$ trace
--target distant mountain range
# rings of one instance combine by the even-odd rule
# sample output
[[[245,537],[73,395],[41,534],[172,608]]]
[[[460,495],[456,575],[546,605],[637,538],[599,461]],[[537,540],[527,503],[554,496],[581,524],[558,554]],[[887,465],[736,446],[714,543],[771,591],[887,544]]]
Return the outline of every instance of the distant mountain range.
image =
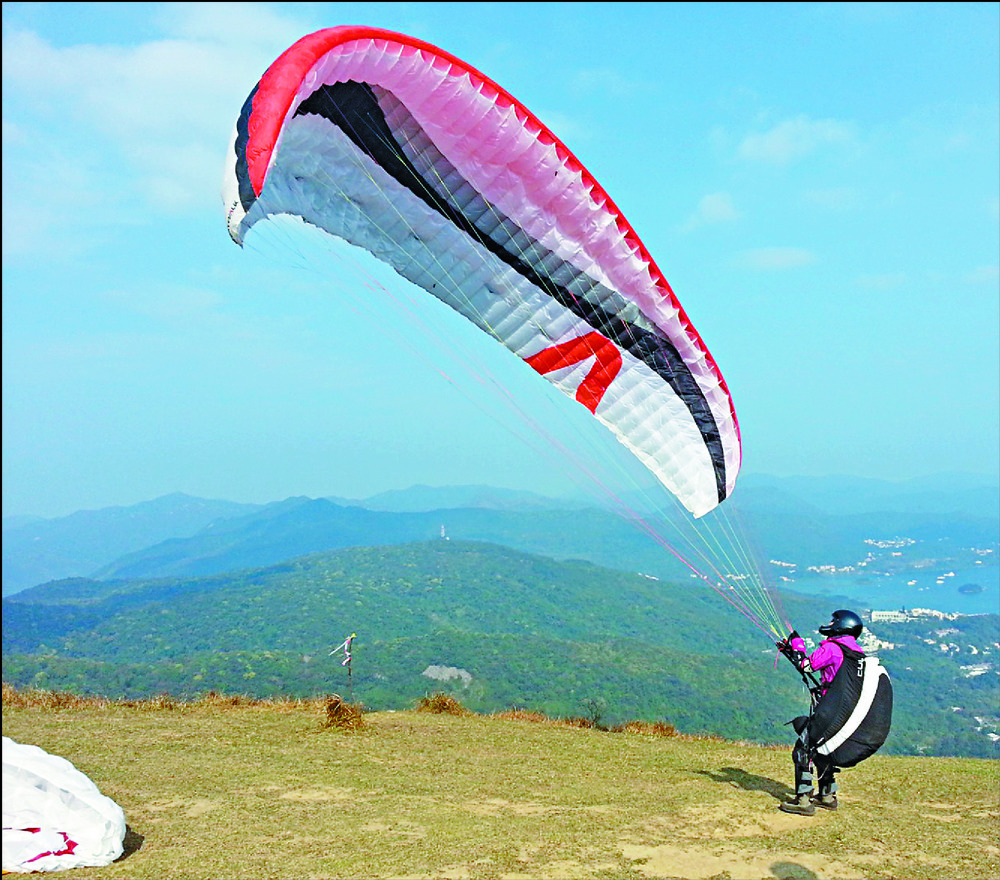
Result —
[[[898,482],[843,476],[805,477],[778,477],[749,474],[741,476],[734,498],[744,494],[752,497],[754,506],[765,506],[764,498],[768,496],[775,505],[782,496],[788,496],[795,505],[807,504],[828,514],[851,515],[874,513],[891,513],[945,515],[950,514],[988,519],[1000,519],[1000,481],[994,478],[958,473],[944,473]]]
[[[441,537],[489,542],[558,559],[581,559],[624,571],[641,571],[663,578],[686,574],[683,566],[619,513],[581,502],[483,486],[438,487],[416,486],[363,500],[292,498],[259,506],[173,494],[132,506],[83,511],[61,518],[4,521],[3,539],[3,596],[52,580],[74,577],[105,579],[200,576],[278,563],[301,555],[347,547],[400,544]],[[1000,533],[1000,487],[990,479],[951,475],[899,483],[843,477],[813,478],[780,478],[746,475],[726,508],[736,510],[763,558],[793,558],[802,564],[844,564],[855,561],[864,538],[906,534],[917,538],[946,535],[956,542],[996,542]],[[638,498],[625,505],[640,512],[645,502]]]
[[[2,581],[3,596],[49,580],[92,573],[123,555],[141,550],[170,538],[191,536],[209,524],[255,510],[256,506],[224,501],[207,500],[176,493],[131,506],[79,511],[64,517],[49,519],[17,517],[3,522]]]

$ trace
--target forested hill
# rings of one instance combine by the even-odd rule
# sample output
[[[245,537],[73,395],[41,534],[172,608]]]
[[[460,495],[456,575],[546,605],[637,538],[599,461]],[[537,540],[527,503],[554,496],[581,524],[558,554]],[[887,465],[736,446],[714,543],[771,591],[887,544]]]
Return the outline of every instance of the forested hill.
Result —
[[[439,540],[382,548],[353,548],[307,556],[276,565],[205,577],[97,581],[77,579],[30,589],[3,601],[3,679],[15,685],[113,696],[194,695],[214,690],[264,696],[353,691],[357,699],[373,709],[406,708],[428,691],[451,690],[477,712],[521,706],[556,716],[596,715],[608,722],[667,719],[682,731],[774,742],[789,739],[785,721],[807,708],[805,692],[791,668],[775,665],[773,646],[707,587],[607,569],[585,562],[561,562],[492,545]],[[988,675],[966,676],[961,671],[962,660],[924,642],[936,623],[899,625],[896,648],[885,657],[898,690],[896,721],[887,750],[899,753],[996,755],[988,734],[996,714],[996,656]],[[984,652],[996,641],[997,617],[963,618],[948,625],[955,641]],[[824,621],[831,600],[785,594],[785,611],[795,621]],[[331,649],[353,631],[357,633],[350,679]]]
[[[561,559],[578,558],[627,571],[639,571],[665,578],[686,576],[687,570],[617,512],[503,493],[484,487],[470,487],[464,492],[417,488],[363,504],[294,497],[266,505],[235,505],[175,495],[130,508],[83,512],[58,520],[13,524],[3,532],[3,595],[51,580],[69,577],[115,578],[189,577],[273,564],[305,554],[353,546],[374,546],[428,540],[442,533],[461,540],[485,541]],[[776,484],[754,487],[754,483],[738,500],[747,537],[764,559],[792,560],[800,567],[853,564],[866,554],[868,539],[907,536],[950,567],[960,568],[971,547],[996,547],[1000,523],[995,516],[950,511],[944,501],[940,513],[905,508],[850,513],[820,509]],[[645,518],[665,535],[676,531],[650,513]],[[969,510],[984,511],[984,504],[968,502]],[[433,507],[435,503],[471,506]],[[384,510],[388,503],[404,510]]]

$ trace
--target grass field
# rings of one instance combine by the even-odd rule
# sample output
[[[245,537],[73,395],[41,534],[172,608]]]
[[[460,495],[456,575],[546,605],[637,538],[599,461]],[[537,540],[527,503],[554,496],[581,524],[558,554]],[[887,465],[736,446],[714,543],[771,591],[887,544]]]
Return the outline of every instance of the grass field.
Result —
[[[806,818],[780,813],[776,805],[790,792],[790,750],[648,732],[602,731],[543,719],[420,712],[366,714],[359,725],[329,726],[325,700],[265,703],[217,698],[184,705],[166,701],[131,704],[24,701],[4,688],[3,733],[19,742],[34,744],[70,760],[123,808],[129,825],[125,856],[111,866],[60,872],[63,878],[501,878],[950,878],[991,878],[1000,875],[998,832],[998,765],[988,760],[880,757],[841,774],[841,809]]]

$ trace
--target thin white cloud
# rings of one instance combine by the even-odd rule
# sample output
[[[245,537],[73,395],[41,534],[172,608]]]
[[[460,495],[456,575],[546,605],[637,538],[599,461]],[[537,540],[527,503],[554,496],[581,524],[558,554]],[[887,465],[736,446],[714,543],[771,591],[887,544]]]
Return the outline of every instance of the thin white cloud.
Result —
[[[533,108],[529,108],[546,127],[558,138],[572,150],[574,144],[586,142],[592,139],[592,134],[590,128],[571,116],[558,111],[541,108],[536,112]]]
[[[869,274],[860,276],[857,283],[861,287],[868,290],[883,292],[887,292],[893,290],[898,289],[906,284],[908,280],[907,274],[901,272],[893,273]]]
[[[756,271],[781,271],[799,268],[812,264],[816,261],[815,255],[810,251],[805,249],[792,247],[767,247],[744,251],[738,255],[737,260],[738,265],[744,268]]]
[[[704,196],[699,202],[694,212],[681,227],[683,231],[688,232],[703,226],[736,221],[741,218],[741,214],[735,206],[728,192],[719,192]]]
[[[614,98],[623,98],[632,97],[638,92],[647,92],[651,90],[650,84],[638,83],[623,76],[620,70],[608,67],[586,69],[577,71],[573,76],[571,84],[576,90],[590,95],[601,94]]]
[[[803,195],[804,200],[809,204],[826,210],[841,211],[855,209],[861,204],[861,196],[856,188],[846,187],[834,187],[830,188],[806,191]]]
[[[221,307],[225,300],[216,290],[206,287],[160,283],[150,284],[146,282],[141,285],[125,288],[112,288],[102,292],[100,297],[115,305],[117,310],[132,312],[150,319],[156,324],[169,324],[187,328],[191,327],[214,328],[230,323],[231,319],[224,316]]]
[[[962,281],[968,284],[984,284],[997,285],[1000,280],[1000,268],[996,265],[985,265],[974,268],[963,275]]]
[[[8,146],[15,146],[27,144],[29,141],[29,136],[23,126],[3,118],[2,125],[2,138],[4,149]]]
[[[133,46],[83,44],[59,47],[26,30],[3,34],[3,87],[5,100],[4,249],[6,254],[52,245],[53,239],[83,237],[97,227],[139,222],[145,213],[212,209],[218,198],[226,140],[246,95],[272,60],[305,32],[304,26],[263,6],[239,4],[169,4],[159,15],[167,36]],[[67,207],[87,203],[86,230],[71,231],[69,226],[85,223]],[[69,165],[49,163],[48,173],[39,173],[43,157],[58,158],[61,154]],[[8,216],[29,218],[15,230]]]
[[[4,140],[3,163],[2,216],[3,226],[2,249],[4,258],[29,255],[40,250],[48,255],[57,254],[64,259],[75,258],[101,236],[100,225],[94,222],[94,217],[102,217],[105,225],[128,225],[138,221],[134,205],[127,205],[121,189],[102,184],[108,174],[107,161],[85,144],[57,143],[30,127],[17,127],[16,132],[5,125],[4,134],[12,132],[17,136]]]
[[[855,142],[856,136],[853,124],[830,119],[813,120],[805,116],[783,121],[766,131],[747,135],[738,148],[738,157],[751,161],[777,165],[785,165],[810,154],[825,146],[846,146]]]
[[[12,89],[32,100],[44,101],[52,120],[58,118],[63,131],[71,131],[71,121],[79,132],[94,131],[113,140],[127,152],[136,145],[157,139],[170,143],[186,143],[230,128],[242,101],[262,71],[261,63],[246,63],[234,47],[170,40],[156,41],[125,50],[116,46],[76,46],[58,48],[29,33],[17,33],[3,39],[4,90]]]
[[[1000,268],[996,265],[981,265],[956,275],[938,272],[932,273],[923,273],[913,278],[903,272],[894,272],[860,275],[857,280],[858,286],[872,291],[887,292],[898,289],[914,281],[941,287],[953,287],[958,284],[976,286],[985,285],[995,288],[1000,282]]]
[[[242,47],[251,52],[256,50],[271,51],[276,41],[286,47],[307,33],[310,25],[291,16],[277,13],[265,4],[237,4],[222,2],[164,3],[155,21],[167,35],[193,41],[204,41]],[[277,4],[283,13],[289,8],[283,4]]]

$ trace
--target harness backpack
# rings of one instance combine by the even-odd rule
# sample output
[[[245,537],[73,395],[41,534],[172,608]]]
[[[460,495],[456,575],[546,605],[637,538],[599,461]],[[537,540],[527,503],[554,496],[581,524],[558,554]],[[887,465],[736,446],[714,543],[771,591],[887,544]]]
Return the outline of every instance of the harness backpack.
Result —
[[[892,685],[887,671],[875,657],[868,657],[835,641],[845,658],[826,692],[815,705],[809,718],[809,741],[812,753],[821,761],[842,768],[852,767],[873,754],[884,744],[890,730],[893,698]]]

